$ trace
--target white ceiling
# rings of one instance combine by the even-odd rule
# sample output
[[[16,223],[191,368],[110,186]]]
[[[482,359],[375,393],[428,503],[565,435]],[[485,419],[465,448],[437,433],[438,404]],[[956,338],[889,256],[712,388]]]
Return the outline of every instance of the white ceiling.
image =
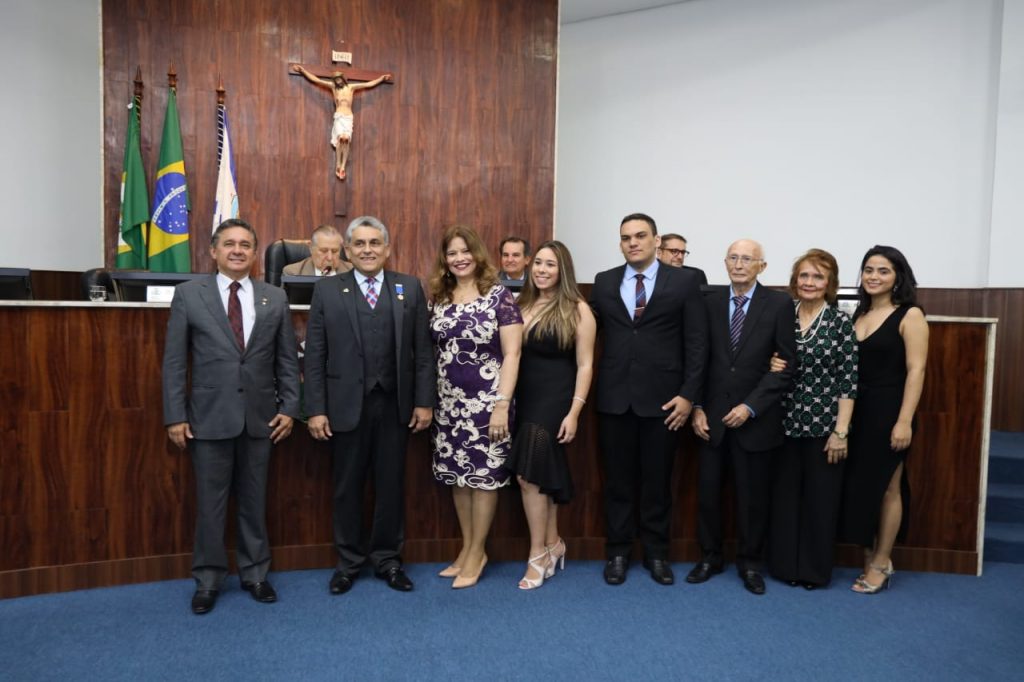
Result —
[[[676,4],[686,0],[561,0],[561,23],[566,24],[606,16],[653,8],[667,5]]]

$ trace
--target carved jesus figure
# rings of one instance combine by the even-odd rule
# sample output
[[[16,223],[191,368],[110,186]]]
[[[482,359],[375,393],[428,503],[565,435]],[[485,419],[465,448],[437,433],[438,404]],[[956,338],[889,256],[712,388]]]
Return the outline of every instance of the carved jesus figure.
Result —
[[[335,173],[339,180],[346,180],[346,167],[353,130],[354,117],[352,107],[353,98],[357,91],[373,88],[385,81],[391,81],[392,75],[389,73],[365,83],[350,84],[340,71],[333,72],[331,80],[322,79],[309,72],[302,66],[297,64],[292,68],[313,84],[332,91],[335,104],[330,142],[336,151],[336,166]]]

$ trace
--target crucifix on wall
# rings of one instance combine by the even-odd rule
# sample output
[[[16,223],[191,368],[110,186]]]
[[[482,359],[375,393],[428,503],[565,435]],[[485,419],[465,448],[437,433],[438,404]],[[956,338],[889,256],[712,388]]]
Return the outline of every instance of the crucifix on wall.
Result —
[[[340,182],[347,179],[346,166],[353,134],[354,123],[353,102],[355,95],[358,91],[372,88],[384,82],[393,82],[392,73],[349,68],[343,71],[336,67],[313,67],[309,69],[300,64],[290,64],[290,74],[301,75],[316,86],[332,91],[335,107],[329,142],[335,149],[335,175]],[[336,212],[340,215],[344,215],[344,209],[338,210],[338,203],[336,199]]]

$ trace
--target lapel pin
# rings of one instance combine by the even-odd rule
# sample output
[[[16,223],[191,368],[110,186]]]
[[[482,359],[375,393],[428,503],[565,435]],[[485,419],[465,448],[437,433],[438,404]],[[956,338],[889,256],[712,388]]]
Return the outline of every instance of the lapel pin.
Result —
[[[348,288],[344,288],[343,291],[343,293],[349,293],[350,290]]]
[[[397,299],[401,301],[404,300],[404,287],[402,283],[396,283],[395,287],[396,289]]]
[[[268,303],[268,299],[264,297],[265,298],[261,298],[261,304],[262,306],[266,306]]]

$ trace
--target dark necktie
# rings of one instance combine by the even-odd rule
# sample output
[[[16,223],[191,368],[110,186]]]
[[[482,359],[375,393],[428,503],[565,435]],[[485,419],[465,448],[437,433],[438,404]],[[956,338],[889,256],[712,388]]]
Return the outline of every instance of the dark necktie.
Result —
[[[731,349],[735,352],[738,346],[742,330],[745,314],[743,306],[747,303],[748,297],[741,295],[731,297],[735,307],[730,324],[730,331]]]
[[[378,298],[377,293],[375,290],[375,277],[370,277],[366,279],[367,287],[365,297],[367,302],[372,309],[375,308]]]
[[[646,306],[646,294],[643,281],[644,275],[642,274],[636,274],[635,277],[636,281],[635,294],[635,306],[633,319],[635,323],[640,320]]]
[[[242,314],[240,299],[238,295],[238,291],[241,287],[239,282],[235,281],[230,284],[230,291],[228,305],[228,319],[238,345],[242,351],[245,347]]]

